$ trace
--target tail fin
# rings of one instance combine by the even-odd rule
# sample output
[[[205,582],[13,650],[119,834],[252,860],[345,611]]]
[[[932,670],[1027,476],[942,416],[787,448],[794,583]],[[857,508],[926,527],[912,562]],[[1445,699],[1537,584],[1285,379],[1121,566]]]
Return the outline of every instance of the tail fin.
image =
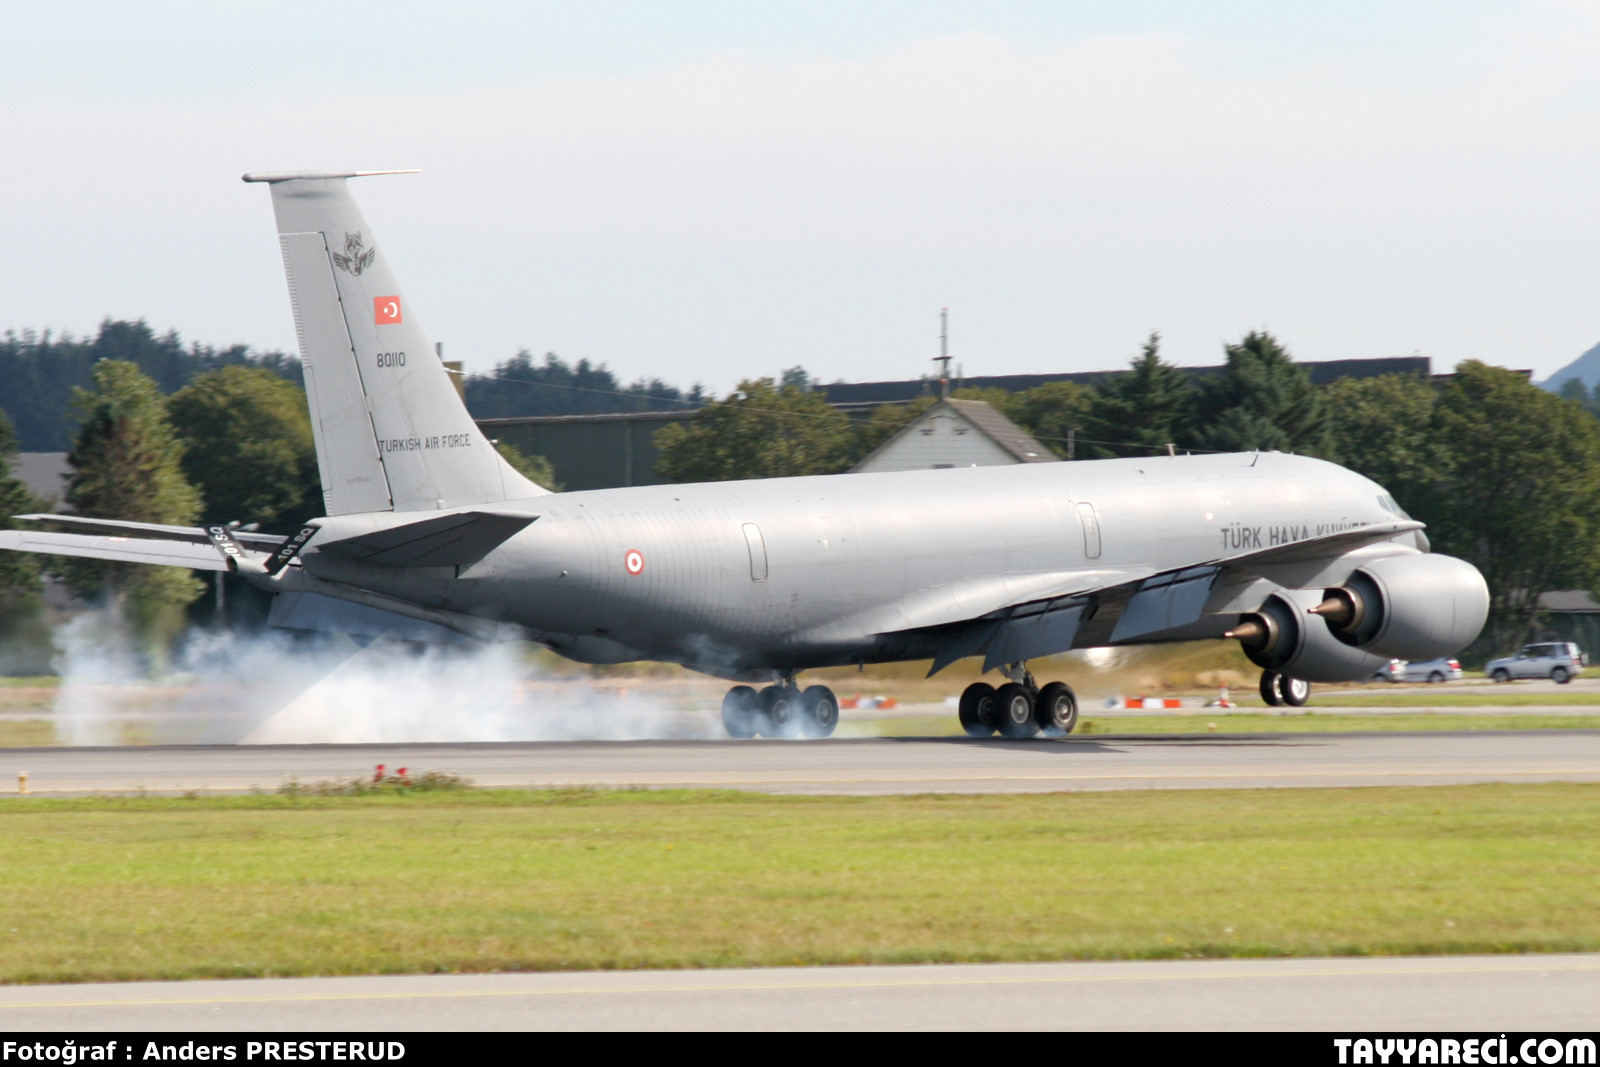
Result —
[[[244,181],[270,183],[302,361],[327,514],[426,510],[493,503],[545,495],[547,491],[527,480],[502,459],[473,422],[348,189],[345,179],[383,172],[245,174]]]

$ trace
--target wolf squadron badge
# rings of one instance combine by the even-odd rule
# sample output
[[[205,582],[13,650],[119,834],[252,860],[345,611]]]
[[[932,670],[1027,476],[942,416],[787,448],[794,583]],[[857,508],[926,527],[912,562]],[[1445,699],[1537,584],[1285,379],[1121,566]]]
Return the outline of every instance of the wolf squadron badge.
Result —
[[[336,266],[357,277],[374,262],[376,248],[363,250],[363,241],[361,232],[351,233],[347,232],[344,253],[333,253],[332,258]]]

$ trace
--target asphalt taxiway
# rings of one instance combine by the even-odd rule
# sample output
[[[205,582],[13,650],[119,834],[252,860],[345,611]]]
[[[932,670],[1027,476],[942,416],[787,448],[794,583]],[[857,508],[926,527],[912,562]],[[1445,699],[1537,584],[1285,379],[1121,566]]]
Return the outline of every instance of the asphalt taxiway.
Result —
[[[965,1029],[1437,1031],[1470,1034],[1509,1031],[1586,1032],[1600,1026],[1600,955],[1097,962],[355,977],[0,987],[0,1030],[71,1032],[102,1030],[251,1031],[285,1034],[435,1030],[784,1030]]]
[[[968,793],[1203,788],[1461,784],[1487,782],[1600,781],[1600,730],[1545,730],[1521,732],[1354,733],[1129,737],[1104,736],[1018,742],[953,738],[835,739],[820,741],[682,741],[42,748],[0,750],[0,791],[26,772],[29,791],[44,794],[276,790],[294,778],[303,783],[373,774],[375,766],[449,772],[486,787],[568,787],[573,786],[718,788],[808,794]]]

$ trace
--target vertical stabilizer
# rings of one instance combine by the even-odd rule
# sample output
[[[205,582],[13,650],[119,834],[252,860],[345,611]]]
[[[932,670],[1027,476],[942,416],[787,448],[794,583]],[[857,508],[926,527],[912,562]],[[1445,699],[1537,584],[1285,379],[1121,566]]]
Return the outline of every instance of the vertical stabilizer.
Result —
[[[244,180],[270,183],[302,362],[327,514],[428,510],[525,499],[547,493],[506,464],[474,424],[347,187],[346,179],[382,171],[326,174],[245,174]]]

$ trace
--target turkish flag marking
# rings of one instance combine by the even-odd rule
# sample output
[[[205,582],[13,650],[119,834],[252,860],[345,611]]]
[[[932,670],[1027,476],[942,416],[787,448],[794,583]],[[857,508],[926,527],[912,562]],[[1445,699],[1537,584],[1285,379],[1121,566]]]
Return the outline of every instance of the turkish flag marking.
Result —
[[[399,296],[380,296],[374,298],[374,315],[376,324],[398,324],[402,322],[401,304]]]

